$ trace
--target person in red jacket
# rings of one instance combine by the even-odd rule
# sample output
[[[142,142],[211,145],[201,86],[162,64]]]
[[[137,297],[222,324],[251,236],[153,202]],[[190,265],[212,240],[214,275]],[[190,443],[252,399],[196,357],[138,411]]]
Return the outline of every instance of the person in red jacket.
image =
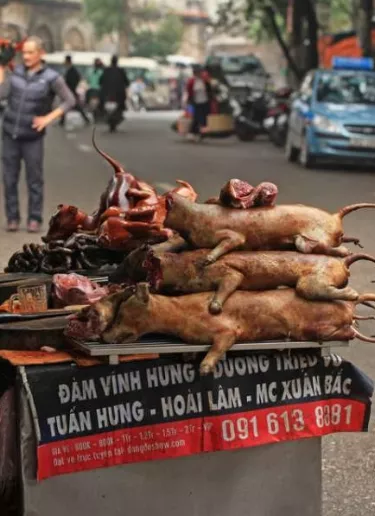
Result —
[[[201,129],[207,126],[207,117],[210,112],[210,105],[212,98],[212,90],[208,74],[203,69],[201,66],[197,65],[193,67],[193,77],[191,77],[187,83],[187,103],[193,106],[193,118],[190,133],[195,139],[200,139],[202,135]]]

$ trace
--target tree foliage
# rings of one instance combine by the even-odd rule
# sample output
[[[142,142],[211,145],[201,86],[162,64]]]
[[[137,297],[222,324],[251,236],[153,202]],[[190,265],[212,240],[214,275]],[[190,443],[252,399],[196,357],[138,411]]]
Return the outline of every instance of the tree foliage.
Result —
[[[121,14],[123,11],[123,0],[84,0],[85,9],[87,16],[93,25],[98,38],[117,31],[121,28]]]
[[[168,14],[164,19],[160,26],[156,30],[146,29],[141,29],[133,34],[131,41],[132,41],[132,53],[135,55],[145,57],[165,57],[166,55],[175,53],[178,49],[182,40],[183,30],[183,25],[181,19],[176,15],[172,14]]]
[[[131,30],[131,19],[128,20],[128,24],[124,24],[123,17],[125,0],[84,0],[85,4],[85,8],[87,16],[92,23],[96,34],[99,38],[116,32],[129,32],[125,35],[129,40],[133,55],[146,57],[159,56],[163,57],[177,51],[181,42],[183,33],[183,25],[180,18],[172,13],[167,13],[158,28],[154,30],[147,28],[135,30]],[[145,8],[134,9],[132,14],[149,19],[154,19],[160,11],[152,6]]]

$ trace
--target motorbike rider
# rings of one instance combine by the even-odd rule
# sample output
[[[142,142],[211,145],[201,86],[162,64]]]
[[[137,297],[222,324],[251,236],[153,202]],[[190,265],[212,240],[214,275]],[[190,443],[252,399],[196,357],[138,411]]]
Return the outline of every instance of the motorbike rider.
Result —
[[[119,122],[123,119],[123,113],[126,109],[126,91],[129,86],[129,81],[125,71],[118,66],[118,58],[115,54],[111,60],[111,65],[105,68],[100,80],[101,92],[101,107],[104,111],[104,106],[106,102],[114,102],[117,104],[116,115]]]
[[[131,82],[128,92],[132,107],[140,109],[145,108],[145,102],[143,96],[144,92],[146,88],[145,82],[141,76],[140,76],[136,78],[136,80]]]

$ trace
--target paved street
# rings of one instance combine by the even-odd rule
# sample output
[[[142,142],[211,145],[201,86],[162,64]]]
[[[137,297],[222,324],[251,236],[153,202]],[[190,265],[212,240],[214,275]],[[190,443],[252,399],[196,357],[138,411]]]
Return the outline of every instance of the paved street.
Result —
[[[98,144],[110,154],[120,160],[132,173],[164,190],[174,183],[175,178],[187,180],[197,189],[202,200],[218,193],[220,187],[227,179],[235,177],[244,179],[255,185],[267,179],[279,185],[279,203],[303,203],[315,205],[333,212],[345,205],[358,202],[375,202],[375,177],[373,171],[343,170],[339,169],[331,170],[306,171],[285,161],[283,153],[264,140],[246,144],[233,139],[208,141],[198,145],[184,142],[169,129],[172,119],[170,114],[147,113],[131,117],[118,134],[108,135],[106,128],[100,128],[97,133]],[[78,127],[65,132],[54,126],[47,140],[46,178],[46,201],[45,212],[46,222],[58,204],[62,202],[80,206],[84,210],[92,211],[97,207],[100,195],[112,171],[93,150],[90,142],[91,130]],[[375,425],[373,420],[369,434],[338,435],[324,438],[324,516],[372,516],[375,512]],[[374,224],[375,214],[374,210],[361,210],[345,218],[345,233],[360,238],[366,252],[375,254]],[[356,342],[349,351],[341,352],[375,380],[375,345]],[[375,286],[370,283],[375,277],[375,265],[370,263],[361,262],[352,266],[352,284],[361,291],[375,290]],[[26,232],[15,235],[1,234],[0,265],[4,266],[10,254],[30,239]],[[375,326],[367,323],[360,326],[368,335],[375,334]],[[25,200],[24,184],[20,193]],[[0,228],[5,224],[1,213]]]

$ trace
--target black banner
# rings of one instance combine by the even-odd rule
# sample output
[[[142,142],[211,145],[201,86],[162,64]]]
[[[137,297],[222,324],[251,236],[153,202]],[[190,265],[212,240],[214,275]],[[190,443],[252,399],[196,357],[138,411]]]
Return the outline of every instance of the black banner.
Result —
[[[280,440],[295,439],[341,431],[367,431],[373,387],[372,381],[352,364],[335,355],[321,357],[319,352],[304,352],[246,352],[230,353],[225,361],[220,362],[213,376],[203,378],[199,377],[199,361],[182,363],[181,358],[167,358],[147,361],[124,363],[117,366],[101,366],[82,368],[68,364],[49,366],[27,367],[25,381],[31,393],[37,417],[39,440],[39,478],[83,469],[156,458],[185,455],[198,452],[257,445]],[[76,454],[86,450],[87,454],[78,459]]]

